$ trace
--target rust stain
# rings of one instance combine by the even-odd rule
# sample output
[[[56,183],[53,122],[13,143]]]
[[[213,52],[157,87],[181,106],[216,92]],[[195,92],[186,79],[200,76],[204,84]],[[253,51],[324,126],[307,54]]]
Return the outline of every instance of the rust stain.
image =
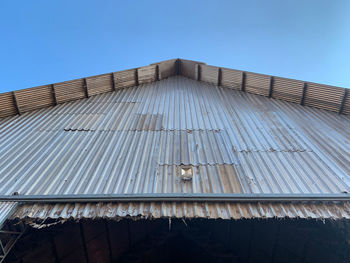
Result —
[[[160,114],[135,114],[135,117],[133,121],[133,125],[130,127],[135,127],[135,130],[140,131],[158,131],[163,130],[163,127],[164,115]]]
[[[219,173],[221,184],[222,182],[223,192],[226,193],[242,193],[242,187],[237,175],[237,173],[233,165],[229,165],[226,164],[222,165],[217,165],[219,169]]]

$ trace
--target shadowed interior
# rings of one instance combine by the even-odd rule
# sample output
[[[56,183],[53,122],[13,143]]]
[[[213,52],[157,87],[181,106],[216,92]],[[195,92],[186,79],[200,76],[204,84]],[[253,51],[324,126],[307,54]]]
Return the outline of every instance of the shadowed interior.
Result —
[[[24,263],[35,262],[209,262],[342,262],[348,262],[350,258],[350,252],[347,238],[348,234],[348,221],[322,221],[293,219],[285,219],[281,220],[271,219],[230,220],[180,219],[134,220],[124,219],[118,222],[103,220],[96,221],[88,220],[77,222],[68,222],[40,229],[29,228],[13,249],[5,262],[20,262]],[[46,224],[52,223],[46,220]],[[13,226],[15,222],[11,222]]]

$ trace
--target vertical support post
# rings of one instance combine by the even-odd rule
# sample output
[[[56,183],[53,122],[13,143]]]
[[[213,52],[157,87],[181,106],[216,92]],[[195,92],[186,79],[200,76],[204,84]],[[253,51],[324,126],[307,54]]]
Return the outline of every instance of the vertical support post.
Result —
[[[108,224],[108,221],[105,221],[105,225],[107,238],[108,247],[110,260],[111,263],[113,262],[113,258],[112,249],[111,243],[110,232]]]
[[[181,73],[181,60],[179,59],[177,59],[175,63],[175,68],[176,66],[175,72],[176,70],[176,75],[180,75]]]
[[[115,76],[113,72],[111,73],[112,75],[112,91],[116,91],[115,80]]]
[[[342,114],[343,110],[344,110],[345,104],[348,94],[348,89],[344,89],[344,93],[341,104],[339,110],[338,114],[340,114],[338,115]]]
[[[89,98],[88,89],[87,85],[87,81],[85,77],[83,80],[83,87],[86,99],[87,98]]]
[[[255,224],[253,221],[252,225],[250,235],[248,251],[248,255],[247,262],[251,262],[251,253],[253,252],[251,252],[253,249],[253,240],[255,232]]]
[[[56,105],[58,105],[58,104],[55,91],[54,84],[52,84],[51,87],[51,91],[53,98],[55,106]]]
[[[14,90],[12,93],[13,103],[15,108],[18,115],[22,115],[21,114],[17,100]]]
[[[273,248],[270,261],[271,263],[275,262],[277,248],[280,236],[281,228],[281,223],[279,223],[278,226],[275,237]]]
[[[300,104],[304,106],[305,104],[305,100],[307,88],[307,82],[304,82],[303,91],[302,95],[301,102]]]
[[[241,91],[244,91],[245,92],[246,78],[246,72],[242,72],[242,80]]]
[[[273,92],[274,78],[272,75],[270,78],[270,79],[269,95],[267,96],[270,98],[272,98]]]
[[[218,70],[218,80],[217,85],[220,86],[221,86],[222,80],[222,70],[220,67]]]
[[[127,223],[127,227],[128,239],[128,243],[129,249],[132,245],[131,234],[130,227],[130,223],[128,219]]]
[[[199,64],[197,64],[197,81],[201,81],[201,65]]]
[[[155,72],[156,76],[156,81],[160,80],[159,79],[159,64],[156,64],[156,70],[155,68],[156,74]]]
[[[86,240],[83,227],[82,223],[80,222],[79,224],[81,237],[83,245],[84,255],[85,255],[86,263],[89,263],[88,251],[87,249]]]
[[[59,260],[57,251],[56,244],[54,239],[54,235],[52,233],[50,237],[51,244],[52,254],[53,254],[55,263],[59,263]]]
[[[135,85],[138,86],[139,85],[138,76],[138,70],[136,67],[135,72]]]

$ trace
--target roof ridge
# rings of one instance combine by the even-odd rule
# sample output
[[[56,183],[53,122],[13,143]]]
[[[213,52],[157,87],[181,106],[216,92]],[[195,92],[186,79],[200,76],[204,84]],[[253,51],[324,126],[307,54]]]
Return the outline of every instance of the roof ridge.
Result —
[[[333,86],[274,76],[208,65],[202,62],[177,58],[154,63],[147,66],[109,73],[92,76],[46,85],[4,93],[0,93],[0,118],[16,115],[35,110],[52,106],[66,102],[85,98],[103,93],[114,91],[120,89],[139,85],[160,80],[177,75],[181,75],[195,80],[207,82],[215,85],[222,86],[272,98],[336,112],[340,114],[350,114],[350,96],[348,96],[348,89]]]

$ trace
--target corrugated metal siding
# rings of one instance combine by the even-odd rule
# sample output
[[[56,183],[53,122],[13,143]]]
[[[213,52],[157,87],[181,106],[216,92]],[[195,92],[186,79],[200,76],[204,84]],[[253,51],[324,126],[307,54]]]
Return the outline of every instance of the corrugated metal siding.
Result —
[[[259,96],[177,76],[160,81],[101,94],[96,96],[0,120],[0,194],[11,194],[15,192],[23,194],[166,193],[339,193],[350,191],[350,117],[343,115]],[[167,216],[178,216],[177,211],[187,217],[237,218],[264,217],[269,214],[279,217],[288,216],[297,205],[268,204],[265,213],[262,204],[201,204],[198,212],[195,204],[165,204],[159,204],[154,213],[162,215],[164,208]],[[330,214],[324,218],[335,217],[333,209],[339,209],[338,205],[324,206],[317,206],[320,212],[314,213],[313,206],[300,205],[297,211],[305,217],[323,214]],[[128,214],[129,209],[146,216],[152,204],[114,204],[117,216]],[[180,171],[185,164],[193,169],[193,179],[189,181],[181,180]],[[94,205],[80,206],[77,216],[98,208]],[[42,205],[33,207],[24,205],[35,214],[42,210]],[[240,208],[250,211],[247,215],[235,215]],[[41,213],[62,213],[49,207]],[[271,212],[279,207],[282,212]],[[203,205],[210,207],[203,210]],[[348,204],[340,207],[347,208]]]
[[[0,125],[0,175],[0,194],[11,194],[15,191],[24,194],[128,193],[172,193],[184,191],[194,193],[227,193],[232,192],[255,193],[334,193],[349,192],[350,158],[350,121],[348,117],[329,112],[266,98],[179,77],[174,77],[162,81],[121,90],[1,120]],[[192,165],[195,175],[191,182],[183,182],[179,177],[181,165]],[[230,186],[229,182],[237,182],[238,187]]]
[[[0,231],[1,229],[3,224],[8,217],[10,217],[17,205],[17,202],[0,202]]]
[[[18,208],[16,212],[11,216],[11,220],[17,218],[31,220],[60,219],[68,220],[91,219],[104,218],[118,220],[125,217],[144,218],[161,218],[165,217],[176,218],[195,218],[226,219],[273,218],[283,218],[326,219],[350,219],[350,204],[341,202],[335,203],[236,203],[184,203],[178,202],[146,203],[143,202],[139,203],[92,203],[84,204],[80,203],[66,204],[45,204],[25,205]],[[44,227],[41,223],[39,227]]]

